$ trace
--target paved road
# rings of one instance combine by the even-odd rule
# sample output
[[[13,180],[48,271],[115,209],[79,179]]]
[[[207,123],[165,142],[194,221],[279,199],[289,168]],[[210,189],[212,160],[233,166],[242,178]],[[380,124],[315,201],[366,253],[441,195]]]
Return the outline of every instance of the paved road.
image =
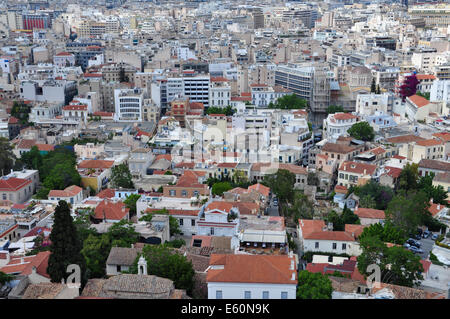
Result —
[[[423,239],[425,238],[420,239],[421,247],[420,247],[423,251],[423,253],[421,254],[416,254],[418,255],[422,258],[420,259],[427,259],[432,248],[434,243],[434,240],[431,239],[431,235],[430,237]]]
[[[274,206],[273,203],[273,198],[271,198],[270,201],[269,206],[268,206],[266,215],[273,216],[279,216],[279,211],[278,206]]]

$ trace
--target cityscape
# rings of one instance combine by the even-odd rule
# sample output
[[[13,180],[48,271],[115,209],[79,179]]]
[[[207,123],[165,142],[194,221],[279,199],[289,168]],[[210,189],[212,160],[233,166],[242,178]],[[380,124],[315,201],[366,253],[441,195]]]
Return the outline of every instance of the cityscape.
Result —
[[[270,313],[268,299],[450,299],[450,1],[429,0],[325,0],[321,1],[243,0],[0,0],[0,299],[167,299],[184,301],[180,314]],[[261,304],[228,304],[222,309],[200,300],[261,300]]]

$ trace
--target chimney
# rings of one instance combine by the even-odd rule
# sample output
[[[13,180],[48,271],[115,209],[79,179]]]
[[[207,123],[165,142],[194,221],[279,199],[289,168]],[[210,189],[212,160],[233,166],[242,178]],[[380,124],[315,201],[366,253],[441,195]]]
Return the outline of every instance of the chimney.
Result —
[[[440,210],[440,204],[438,204],[437,207],[438,210]]]
[[[37,272],[36,271],[37,269],[34,265],[32,268],[32,274],[36,274]]]
[[[291,260],[290,270],[294,270],[295,268],[294,260]]]
[[[296,273],[294,272],[293,271],[291,280],[295,281],[296,279]]]
[[[131,244],[131,248],[134,249],[134,244]]]
[[[364,175],[368,174],[367,173],[367,170],[365,168],[364,170]]]
[[[431,198],[430,201],[431,204],[433,204],[433,198]]]
[[[23,263],[24,265],[25,261],[23,255],[20,260],[22,265]]]

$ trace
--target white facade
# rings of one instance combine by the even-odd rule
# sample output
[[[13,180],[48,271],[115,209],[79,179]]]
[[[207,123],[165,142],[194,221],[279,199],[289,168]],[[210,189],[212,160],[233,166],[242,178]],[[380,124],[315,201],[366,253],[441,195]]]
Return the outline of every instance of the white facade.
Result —
[[[212,210],[204,212],[204,218],[200,218],[197,222],[197,235],[214,236],[227,236],[232,237],[238,234],[239,221],[239,217],[233,220],[228,223],[228,213],[217,209]],[[239,216],[239,211],[235,208],[235,213]]]
[[[267,107],[271,103],[276,103],[277,99],[285,95],[289,94],[289,92],[277,91],[275,91],[272,87],[268,87],[264,85],[260,86],[255,85],[251,87],[252,104],[258,107]]]
[[[114,89],[115,105],[115,116],[117,120],[122,121],[142,122],[143,115],[142,108],[144,96],[144,93],[142,89]]]
[[[402,103],[400,98],[396,98],[391,94],[386,93],[380,94],[376,94],[372,93],[370,94],[358,94],[356,101],[356,113],[365,116],[373,115],[376,112],[380,111],[387,114],[393,111],[394,105]]]
[[[333,114],[329,114],[326,119],[323,120],[323,139],[329,139],[334,140],[341,136],[346,135],[348,130],[357,122],[358,117],[351,114],[345,113],[337,113]]]
[[[255,283],[239,283],[217,282],[208,282],[208,299],[246,299],[246,297],[250,297],[249,299],[262,299],[267,297],[269,299],[296,299],[296,284],[273,284],[261,283],[263,284]],[[250,296],[248,294],[249,291]]]
[[[303,239],[303,251],[315,251],[335,253],[340,254],[345,253],[351,255],[355,247],[351,247],[357,244],[355,241],[347,241],[333,240],[311,239]]]
[[[216,106],[224,108],[231,104],[231,90],[230,86],[227,82],[223,81],[213,81],[210,83],[209,102],[209,106]]]
[[[430,94],[430,101],[433,102],[442,102],[443,104],[442,115],[449,115],[450,113],[450,80],[435,80],[432,85],[431,87]]]

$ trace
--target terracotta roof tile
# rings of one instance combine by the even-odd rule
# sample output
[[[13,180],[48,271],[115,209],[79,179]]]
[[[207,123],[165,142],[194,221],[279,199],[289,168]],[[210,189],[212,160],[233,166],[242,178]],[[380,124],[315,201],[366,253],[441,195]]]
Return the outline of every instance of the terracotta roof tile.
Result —
[[[295,262],[294,263],[294,270],[290,269],[292,259],[287,256],[261,255],[231,255],[233,254],[224,255],[212,254],[210,261],[210,266],[224,266],[223,269],[208,269],[207,282],[226,282],[245,283],[288,284],[297,285],[297,272]],[[291,279],[294,273],[294,280]]]

